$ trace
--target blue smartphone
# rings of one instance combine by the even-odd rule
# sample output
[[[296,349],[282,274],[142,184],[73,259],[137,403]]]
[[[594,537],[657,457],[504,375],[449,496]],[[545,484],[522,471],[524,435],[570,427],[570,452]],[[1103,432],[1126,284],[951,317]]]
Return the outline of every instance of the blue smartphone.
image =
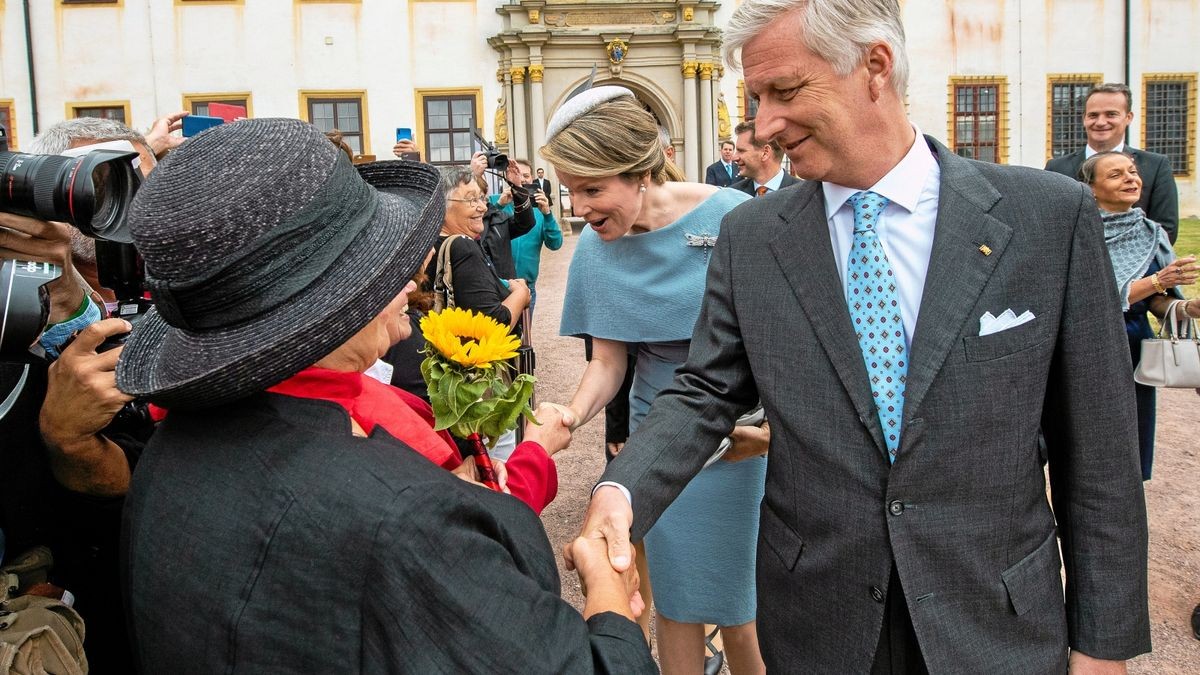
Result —
[[[182,135],[185,137],[191,137],[207,129],[224,123],[224,119],[219,117],[192,115],[188,115],[182,119]]]
[[[396,128],[396,141],[398,142],[402,140],[413,140],[413,133],[411,128],[398,127],[400,128]]]

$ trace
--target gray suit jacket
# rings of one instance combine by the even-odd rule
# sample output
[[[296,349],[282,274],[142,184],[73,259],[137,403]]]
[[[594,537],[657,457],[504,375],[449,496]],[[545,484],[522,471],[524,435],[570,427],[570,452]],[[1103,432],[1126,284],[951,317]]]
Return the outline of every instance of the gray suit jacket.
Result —
[[[930,672],[1064,672],[1068,644],[1095,657],[1126,658],[1149,650],[1145,510],[1138,465],[1134,396],[1127,342],[1095,202],[1084,186],[1048,172],[969,161],[927,138],[941,166],[939,213],[922,305],[912,345],[900,452],[891,466],[830,244],[821,183],[814,181],[746,202],[726,216],[711,260],[704,303],[687,361],[603,477],[633,491],[634,539],[640,538],[700,467],[739,414],[761,398],[773,432],[757,553],[758,628],[763,656],[772,672],[867,672],[877,647],[891,567],[899,573],[921,649]],[[978,337],[981,314],[1032,310],[1036,320],[996,334]],[[1045,430],[1054,509],[1047,502],[1038,431]],[[1067,570],[1066,600],[1060,581],[1059,537]]]
[[[1163,155],[1132,147],[1127,145],[1124,150],[1133,156],[1135,164],[1143,181],[1142,194],[1135,206],[1141,208],[1151,220],[1163,227],[1173,244],[1176,240],[1178,228],[1178,192],[1169,158]],[[1085,159],[1085,149],[1048,161],[1045,169],[1078,180],[1080,168]]]

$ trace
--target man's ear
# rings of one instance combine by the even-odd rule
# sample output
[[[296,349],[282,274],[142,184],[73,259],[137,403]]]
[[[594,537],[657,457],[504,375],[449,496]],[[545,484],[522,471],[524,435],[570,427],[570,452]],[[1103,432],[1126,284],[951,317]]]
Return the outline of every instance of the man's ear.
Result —
[[[889,45],[881,42],[871,46],[866,55],[865,62],[867,70],[869,91],[873,101],[877,101],[885,90],[890,89],[890,82],[894,65],[894,56]]]

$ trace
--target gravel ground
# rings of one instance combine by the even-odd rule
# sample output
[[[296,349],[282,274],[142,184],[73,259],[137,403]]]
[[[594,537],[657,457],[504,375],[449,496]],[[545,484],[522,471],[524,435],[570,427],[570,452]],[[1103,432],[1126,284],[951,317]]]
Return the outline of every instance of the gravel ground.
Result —
[[[1190,614],[1200,599],[1200,436],[1190,420],[1197,412],[1200,399],[1193,390],[1161,390],[1159,402],[1155,478],[1145,485],[1150,531],[1149,588],[1154,651],[1131,662],[1132,673],[1200,673],[1200,642],[1191,637]],[[567,403],[585,367],[582,340],[557,336],[568,264],[577,238],[568,235],[560,251],[543,251],[534,324],[534,336],[538,362],[538,399]],[[559,473],[559,490],[557,498],[541,515],[554,548],[558,553],[563,582],[563,596],[577,607],[582,607],[582,598],[576,576],[561,569],[561,547],[578,533],[590,490],[603,469],[603,419],[599,416],[577,431],[572,446],[555,457]]]

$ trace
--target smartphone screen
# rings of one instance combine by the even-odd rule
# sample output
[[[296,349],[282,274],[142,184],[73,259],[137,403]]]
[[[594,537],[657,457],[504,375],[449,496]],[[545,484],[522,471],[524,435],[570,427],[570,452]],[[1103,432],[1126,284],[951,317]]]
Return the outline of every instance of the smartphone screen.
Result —
[[[400,127],[396,129],[396,141],[398,142],[402,140],[413,140],[413,134],[411,128]]]

